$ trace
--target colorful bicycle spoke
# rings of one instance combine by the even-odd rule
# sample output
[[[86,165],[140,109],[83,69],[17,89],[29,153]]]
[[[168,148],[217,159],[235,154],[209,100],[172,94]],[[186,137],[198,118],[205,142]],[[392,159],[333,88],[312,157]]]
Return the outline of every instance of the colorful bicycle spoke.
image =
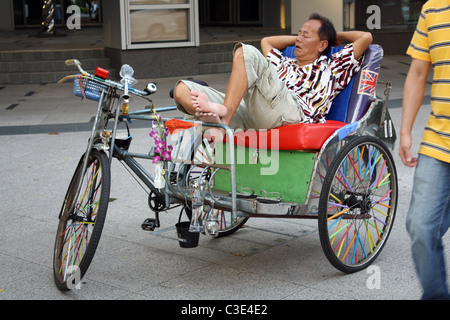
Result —
[[[343,161],[335,175],[328,201],[328,234],[330,243],[337,258],[347,264],[357,264],[373,254],[383,238],[384,229],[388,223],[392,207],[390,195],[393,191],[391,182],[392,178],[388,160],[382,152],[374,146],[367,144],[353,149]]]
[[[73,212],[70,216],[65,229],[61,236],[61,251],[62,257],[59,272],[63,274],[63,279],[67,280],[75,270],[74,268],[80,264],[84,255],[86,249],[88,245],[95,223],[99,202],[102,180],[100,176],[101,168],[99,163],[95,162],[90,170],[85,174],[86,179],[82,185],[81,191],[74,205]]]

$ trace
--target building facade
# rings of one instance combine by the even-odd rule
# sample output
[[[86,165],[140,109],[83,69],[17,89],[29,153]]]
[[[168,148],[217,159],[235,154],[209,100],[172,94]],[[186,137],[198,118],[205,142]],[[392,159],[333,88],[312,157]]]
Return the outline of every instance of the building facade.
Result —
[[[183,74],[196,74],[198,70],[199,47],[203,45],[200,36],[201,31],[210,28],[243,28],[278,29],[284,33],[296,34],[303,23],[311,13],[317,12],[330,18],[338,31],[354,29],[371,31],[374,36],[374,41],[382,46],[387,54],[404,54],[414,31],[422,6],[427,0],[318,0],[314,1],[302,0],[53,0],[55,10],[54,15],[56,26],[60,28],[69,27],[68,23],[74,13],[68,9],[72,6],[79,8],[79,20],[82,28],[95,26],[103,28],[106,53],[116,65],[132,60],[138,69],[150,76],[167,76]],[[0,0],[3,9],[0,15],[0,30],[10,30],[33,27],[39,28],[42,21],[42,0]],[[154,61],[160,70],[147,70],[148,61]],[[162,71],[171,69],[169,73]]]

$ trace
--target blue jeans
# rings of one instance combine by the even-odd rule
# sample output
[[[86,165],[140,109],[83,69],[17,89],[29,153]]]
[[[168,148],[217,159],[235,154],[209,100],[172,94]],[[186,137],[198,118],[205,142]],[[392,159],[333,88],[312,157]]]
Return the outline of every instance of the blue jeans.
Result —
[[[423,294],[422,299],[426,300],[437,299],[450,299],[446,281],[446,273],[445,260],[442,239],[449,227],[450,223],[450,163],[443,162],[427,156],[419,155],[419,163],[415,173],[413,190],[411,203],[406,222],[407,229],[412,241],[412,254],[418,276],[423,289]]]

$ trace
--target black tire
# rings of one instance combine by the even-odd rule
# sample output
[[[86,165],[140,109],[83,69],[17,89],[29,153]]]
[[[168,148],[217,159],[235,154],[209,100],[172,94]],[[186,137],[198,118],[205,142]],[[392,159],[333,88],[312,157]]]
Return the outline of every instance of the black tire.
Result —
[[[83,168],[84,156],[81,158],[68,189],[61,209],[55,242],[53,264],[54,281],[59,290],[67,291],[76,287],[85,274],[92,260],[99,242],[103,227],[109,202],[110,186],[110,166],[108,157],[104,152],[93,149],[88,159],[87,169],[78,193],[78,188]]]
[[[368,136],[362,136],[354,139],[347,143],[338,153],[333,160],[324,181],[319,202],[319,210],[318,223],[321,246],[327,258],[334,267],[343,272],[350,273],[359,271],[369,266],[375,260],[382,250],[388,238],[393,225],[397,206],[398,190],[397,175],[394,160],[389,150],[382,141],[374,137]]]

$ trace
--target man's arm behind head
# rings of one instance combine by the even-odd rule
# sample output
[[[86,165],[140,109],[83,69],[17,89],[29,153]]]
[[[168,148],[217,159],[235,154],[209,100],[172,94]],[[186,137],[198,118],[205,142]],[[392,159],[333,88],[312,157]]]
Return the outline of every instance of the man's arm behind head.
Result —
[[[372,34],[370,32],[358,31],[348,31],[344,32],[337,32],[337,44],[344,42],[353,43],[354,55],[357,61],[364,53],[372,42],[373,40]]]
[[[263,55],[265,56],[274,48],[281,50],[285,49],[287,47],[295,45],[296,37],[297,36],[272,36],[270,37],[266,37],[261,40],[261,47]]]

